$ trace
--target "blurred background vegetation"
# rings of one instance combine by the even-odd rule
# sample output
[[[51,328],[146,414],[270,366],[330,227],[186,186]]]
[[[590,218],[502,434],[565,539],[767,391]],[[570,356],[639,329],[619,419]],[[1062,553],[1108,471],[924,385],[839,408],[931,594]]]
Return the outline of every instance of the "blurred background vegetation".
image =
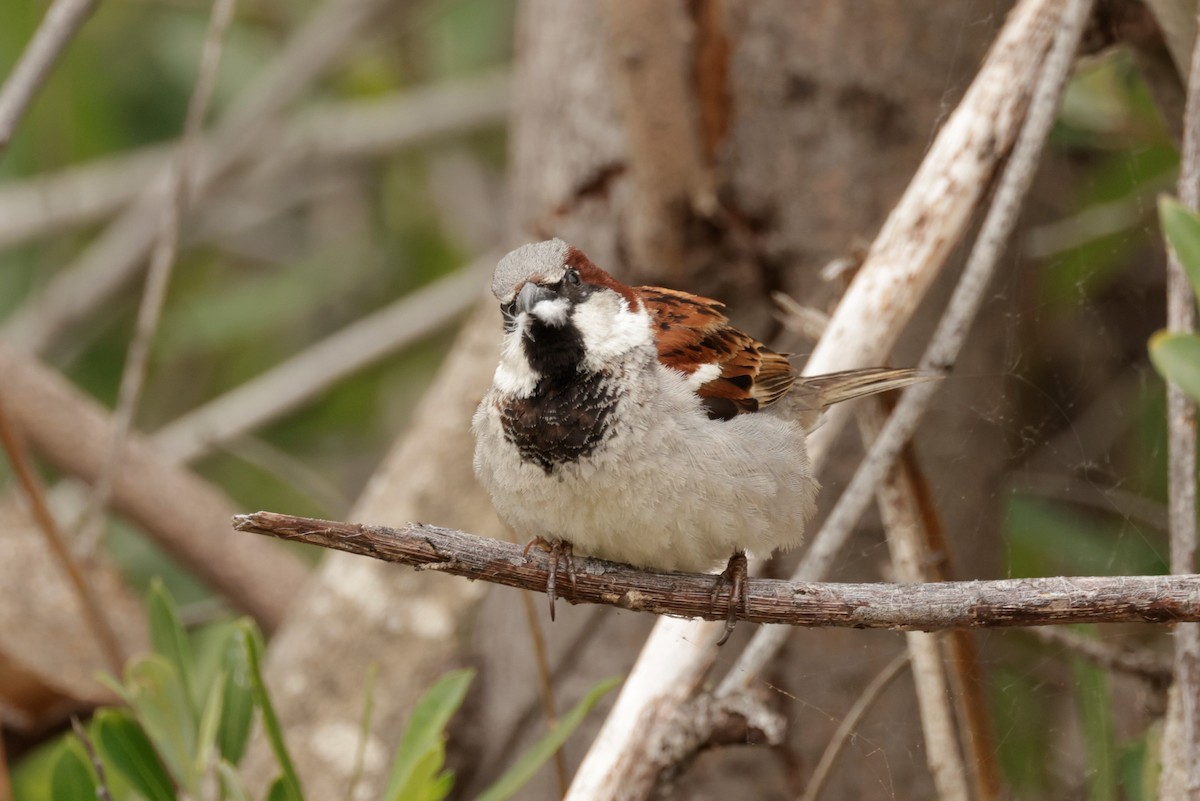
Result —
[[[464,186],[496,191],[504,168],[505,134],[500,120],[445,140],[348,163],[314,164],[296,181],[301,197],[251,197],[231,213],[224,230],[188,243],[176,265],[136,426],[150,432],[344,327],[478,256],[478,242],[463,241],[449,196],[436,197],[435,176],[466,160],[470,171]],[[5,187],[94,160],[120,157],[178,137],[211,8],[204,2],[121,2],[105,4],[72,43],[0,163],[0,179]],[[452,324],[360,372],[255,433],[245,451],[265,457],[246,459],[223,448],[194,466],[247,508],[276,508],[325,517],[341,517],[396,436],[452,340]],[[447,0],[402,4],[368,40],[342,55],[296,110],[329,102],[391,97],[415,87],[504,68],[512,58],[512,0]],[[134,285],[58,350],[56,363],[75,383],[109,407],[114,405],[141,291]],[[305,2],[241,3],[227,41],[210,118],[219,118],[238,91],[276,55],[281,42],[317,4]],[[16,309],[84,248],[100,230],[96,223],[57,230],[0,251],[0,318]],[[109,545],[134,587],[142,588],[157,574],[182,601],[200,601],[208,592],[129,528],[114,523]],[[41,3],[16,2],[0,7],[0,71],[13,64],[45,12]]]

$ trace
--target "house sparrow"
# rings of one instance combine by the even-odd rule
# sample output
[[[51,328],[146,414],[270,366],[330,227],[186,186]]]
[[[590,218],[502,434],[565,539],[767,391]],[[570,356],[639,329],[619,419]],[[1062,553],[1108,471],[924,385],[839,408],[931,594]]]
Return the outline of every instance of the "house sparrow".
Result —
[[[552,618],[558,560],[563,554],[573,581],[572,547],[588,555],[658,570],[708,572],[729,561],[713,588],[713,606],[723,586],[730,587],[726,637],[734,624],[738,600],[745,604],[746,551],[764,557],[799,544],[819,489],[811,471],[804,441],[827,405],[926,379],[921,371],[878,368],[802,378],[786,358],[730,325],[719,302],[670,289],[624,286],[566,242],[555,239],[518,248],[496,266],[491,289],[501,304],[505,334],[493,382],[474,415],[475,471],[504,523],[554,552],[548,586]]]

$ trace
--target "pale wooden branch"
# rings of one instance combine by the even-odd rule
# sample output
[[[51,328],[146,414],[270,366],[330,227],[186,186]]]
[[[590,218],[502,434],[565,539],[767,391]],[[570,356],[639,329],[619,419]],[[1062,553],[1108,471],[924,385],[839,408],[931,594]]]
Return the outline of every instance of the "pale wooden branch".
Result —
[[[750,578],[749,604],[737,617],[748,622],[810,627],[878,628],[927,631],[955,629],[1038,626],[1094,622],[1169,623],[1200,620],[1200,575],[1170,576],[1063,577],[905,584],[865,584],[798,582]],[[233,516],[234,529],[323,547],[521,589],[545,592],[552,557],[536,548],[526,553],[521,545],[418,522],[398,528],[322,520],[268,512]],[[575,556],[575,582],[559,580],[558,594],[566,603],[595,603],[654,614],[722,621],[727,609],[711,604],[715,575],[646,571],[604,560]]]
[[[1179,75],[1188,76],[1189,66],[1192,62],[1193,50],[1197,29],[1197,6],[1195,0],[1145,0],[1145,4],[1154,16]]]
[[[98,0],[55,0],[17,63],[0,89],[0,153],[4,152],[26,110],[49,75],[62,52],[96,7]]]
[[[926,750],[926,760],[940,801],[969,801],[967,771],[961,751],[940,634],[925,632],[908,632],[905,636]],[[915,469],[902,460],[889,473],[877,489],[877,501],[884,526],[895,581],[907,583],[929,582],[926,566],[929,562],[925,529],[937,522],[925,519],[918,496]],[[886,417],[887,403],[877,398],[873,403],[863,404],[858,414],[864,442],[871,442],[877,437]]]
[[[1168,456],[1168,506],[1170,537],[1170,566],[1173,573],[1188,573],[1195,570],[1197,543],[1196,503],[1196,434],[1197,416],[1195,402],[1178,386],[1169,381],[1167,391]],[[1177,628],[1175,648],[1175,672],[1177,691],[1168,702],[1168,716],[1175,712],[1179,717],[1181,741],[1178,745],[1185,757],[1186,766],[1164,764],[1164,800],[1200,798],[1200,626],[1188,625]],[[1178,190],[1181,202],[1194,211],[1200,208],[1200,48],[1193,47],[1187,84],[1182,159]],[[1173,332],[1193,332],[1196,326],[1195,295],[1178,256],[1173,251],[1169,254],[1167,273],[1167,326]],[[1196,17],[1193,9],[1191,36],[1194,42]],[[1180,773],[1178,779],[1167,777],[1168,773]]]
[[[234,15],[237,0],[214,0],[194,85],[185,115],[180,143],[169,181],[169,202],[163,210],[160,231],[152,253],[134,333],[127,350],[103,469],[93,486],[89,501],[78,527],[83,552],[91,554],[102,541],[104,514],[109,502],[126,440],[139,404],[150,355],[151,345],[156,334],[179,247],[180,230],[187,207],[197,143],[215,86],[226,34]]]
[[[146,530],[165,549],[203,581],[229,599],[230,603],[255,617],[269,631],[279,625],[291,609],[293,596],[308,576],[308,569],[295,554],[228,533],[227,520],[236,510],[231,501],[216,488],[159,456],[142,435],[130,437],[114,489],[113,508]],[[10,416],[40,455],[65,472],[93,482],[102,468],[106,436],[111,424],[107,411],[61,376],[29,356],[0,341],[0,376],[4,376],[2,389]]]

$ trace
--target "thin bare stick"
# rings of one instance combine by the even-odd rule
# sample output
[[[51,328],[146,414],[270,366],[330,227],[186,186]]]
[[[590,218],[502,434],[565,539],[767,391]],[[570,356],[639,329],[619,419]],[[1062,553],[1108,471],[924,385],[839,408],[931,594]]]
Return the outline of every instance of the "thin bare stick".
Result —
[[[105,768],[87,731],[75,716],[72,716],[70,722],[74,732],[82,744],[95,771],[98,783],[96,789],[96,796],[99,801],[113,801],[109,788]]]
[[[163,212],[160,233],[153,252],[140,306],[134,335],[129,347],[121,380],[104,467],[93,488],[88,506],[79,525],[80,546],[84,553],[92,554],[102,539],[104,513],[108,505],[133,417],[138,407],[152,344],[157,329],[178,250],[180,230],[187,206],[197,140],[202,129],[218,74],[225,36],[233,18],[237,0],[214,0],[195,82],[186,113],[180,145],[174,165],[169,192],[170,200]]]
[[[154,181],[106,229],[74,263],[58,272],[39,296],[26,302],[8,321],[1,332],[5,340],[34,353],[46,350],[81,320],[116,296],[139,270],[157,239],[159,217],[171,176],[164,174]],[[288,42],[280,54],[238,98],[212,134],[212,159],[198,166],[192,183],[190,199],[194,206],[237,164],[246,158],[264,127],[311,82],[340,51],[355,39],[386,0],[327,0]]]
[[[1106,671],[1118,671],[1138,677],[1159,688],[1165,688],[1171,683],[1173,676],[1173,667],[1170,659],[1161,658],[1152,653],[1127,650],[1095,638],[1084,636],[1068,628],[1038,628],[1031,631],[1041,642],[1065,648]]]
[[[28,107],[47,78],[65,47],[86,21],[96,6],[98,0],[55,0],[0,91],[0,155],[5,151]]]
[[[1170,623],[1200,620],[1200,575],[1171,576],[1063,577],[905,584],[852,584],[750,579],[748,606],[737,618],[758,623],[931,631],[935,630],[1054,625],[1088,622]],[[398,528],[331,521],[267,512],[233,516],[236,530],[294,541],[522,589],[544,593],[553,557],[535,548],[526,553],[520,545],[428,524],[414,523]],[[722,621],[727,611],[711,606],[712,574],[647,571],[599,559],[575,556],[576,581],[558,589],[561,598],[570,603],[595,603],[655,614]]]
[[[970,798],[966,767],[962,757],[939,634],[923,632],[907,632],[906,641],[926,748],[927,761],[939,799],[943,801],[966,801]],[[925,582],[929,580],[925,566],[929,561],[925,542],[924,523],[914,478],[901,460],[878,487],[877,497],[896,580],[905,583]],[[886,414],[886,403],[878,400],[864,405],[858,412],[864,442],[871,442],[878,434]]]
[[[1173,574],[1195,570],[1197,542],[1196,507],[1196,405],[1175,383],[1168,383],[1167,395],[1170,564]],[[1188,762],[1183,781],[1186,799],[1200,798],[1200,625],[1181,625],[1175,633],[1175,671],[1178,690],[1171,700],[1178,699],[1182,741],[1180,747]],[[1178,190],[1181,202],[1194,211],[1200,209],[1200,48],[1193,47],[1186,97],[1182,159]],[[1167,326],[1171,332],[1191,332],[1195,330],[1195,294],[1177,256],[1173,251],[1169,254],[1167,272]],[[1164,765],[1164,771],[1183,769]]]
[[[352,374],[444,326],[465,312],[478,298],[485,274],[490,273],[496,257],[488,255],[356,322],[232,390],[181,417],[154,434],[154,442],[167,457],[181,463],[190,462],[288,412]]]
[[[124,665],[124,652],[100,601],[83,570],[68,547],[45,501],[44,489],[40,478],[30,463],[24,442],[10,419],[4,401],[0,398],[0,443],[29,502],[31,511],[52,553],[63,569],[75,593],[90,629],[107,661],[110,669],[119,675]]]
[[[898,677],[901,671],[910,664],[908,652],[899,654],[870,681],[840,723],[814,769],[800,801],[817,801],[825,785],[840,754],[863,718],[890,684]]]
[[[520,593],[533,646],[541,701],[544,715],[548,728],[552,729],[558,725],[558,714],[553,682],[545,640],[535,608],[532,593],[527,592]],[[555,770],[559,788],[559,795],[566,795],[569,779],[564,751],[560,748],[555,751]]]
[[[1045,62],[1026,119],[998,185],[993,201],[959,282],[921,362],[924,369],[947,369],[954,363],[1018,215],[1022,201],[1035,174],[1044,142],[1049,132],[1091,5],[1090,0],[1073,0],[1067,5]],[[938,384],[929,382],[907,389],[886,424],[793,575],[796,580],[815,580],[826,575],[895,456],[912,436]],[[729,692],[758,674],[783,644],[789,630],[765,628],[758,632],[724,681],[719,692]],[[817,349],[830,339],[826,335]]]

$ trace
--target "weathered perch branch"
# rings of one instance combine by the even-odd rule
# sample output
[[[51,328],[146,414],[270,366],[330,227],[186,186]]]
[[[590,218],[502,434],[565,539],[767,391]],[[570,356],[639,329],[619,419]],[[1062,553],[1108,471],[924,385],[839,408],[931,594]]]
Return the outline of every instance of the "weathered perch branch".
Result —
[[[749,606],[737,616],[745,621],[813,627],[826,626],[920,630],[1059,625],[1090,622],[1134,622],[1155,623],[1200,621],[1200,575],[1065,577],[902,584],[842,584],[750,579]],[[525,555],[520,545],[417,522],[398,529],[259,512],[232,518],[235,529],[291,540],[528,590],[545,591],[551,556],[535,548]],[[576,582],[559,576],[558,594],[569,603],[598,603],[663,615],[720,620],[726,615],[724,604],[710,602],[714,575],[642,571],[623,564],[576,556]]]

